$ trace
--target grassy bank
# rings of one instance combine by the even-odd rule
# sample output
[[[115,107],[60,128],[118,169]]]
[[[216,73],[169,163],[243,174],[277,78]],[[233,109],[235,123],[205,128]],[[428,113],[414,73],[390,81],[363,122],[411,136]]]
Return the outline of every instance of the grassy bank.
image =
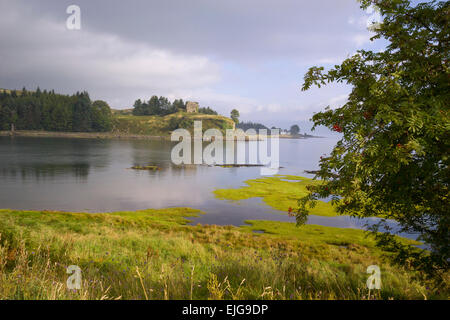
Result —
[[[0,299],[262,299],[369,299],[399,299],[448,298],[447,291],[416,279],[414,272],[392,266],[361,230],[345,230],[320,226],[307,226],[298,228],[289,223],[249,221],[252,225],[241,227],[189,226],[185,217],[201,214],[198,210],[186,208],[92,214],[60,212],[0,210]],[[366,268],[374,263],[382,269],[382,290],[369,293],[365,284],[367,279]],[[66,289],[66,268],[69,264],[81,267],[83,280],[81,290],[73,291]],[[263,230],[268,233],[258,234],[252,230]]]
[[[201,120],[203,130],[214,128],[224,130],[233,128],[233,121],[229,118],[218,115],[210,115],[195,113],[180,112],[164,116],[135,116],[127,114],[121,114],[116,112],[114,121],[112,133],[139,135],[164,136],[169,136],[171,131],[176,129],[177,124],[183,128],[192,129],[193,123],[196,120]]]
[[[232,189],[218,189],[213,192],[218,199],[236,201],[257,197],[262,198],[263,202],[277,210],[283,211],[287,213],[289,208],[298,208],[298,199],[307,195],[306,185],[316,185],[322,183],[318,180],[314,180],[306,177],[287,175],[277,175],[277,176],[254,179],[245,181],[248,186]],[[310,210],[310,214],[324,216],[337,216],[338,214],[329,202],[318,201],[316,206]]]
[[[53,138],[64,138],[87,139],[126,139],[149,140],[170,140],[170,135],[161,136],[149,135],[130,134],[118,132],[62,132],[48,131],[26,130],[16,130],[13,134],[9,131],[0,131],[0,136],[7,136],[30,137]]]
[[[164,116],[134,116],[130,114],[121,113],[116,110],[113,114],[113,126],[111,132],[60,132],[32,130],[15,130],[13,134],[11,131],[0,131],[0,136],[7,136],[42,137],[65,138],[109,139],[146,139],[157,140],[161,139],[170,140],[170,133],[178,127],[182,127],[192,131],[194,121],[201,120],[203,130],[214,128],[224,131],[233,127],[234,123],[231,119],[223,116],[181,112]]]

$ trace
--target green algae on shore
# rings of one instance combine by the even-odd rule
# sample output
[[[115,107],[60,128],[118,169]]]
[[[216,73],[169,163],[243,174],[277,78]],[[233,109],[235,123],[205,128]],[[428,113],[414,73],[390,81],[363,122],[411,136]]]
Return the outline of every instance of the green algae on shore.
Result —
[[[275,175],[277,176],[254,179],[244,181],[248,186],[232,189],[218,189],[213,192],[218,199],[236,201],[259,197],[268,205],[274,209],[288,213],[289,208],[298,208],[298,201],[301,197],[306,196],[308,192],[306,188],[307,185],[316,185],[321,183],[321,181],[299,176],[289,175]],[[317,201],[316,207],[310,209],[310,214],[315,215],[332,217],[339,215],[329,202]]]

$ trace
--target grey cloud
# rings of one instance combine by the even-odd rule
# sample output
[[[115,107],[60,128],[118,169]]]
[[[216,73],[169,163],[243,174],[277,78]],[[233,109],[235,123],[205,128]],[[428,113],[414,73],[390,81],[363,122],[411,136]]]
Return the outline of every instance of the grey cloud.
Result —
[[[0,87],[19,88],[25,85],[30,89],[39,85],[43,88],[52,88],[64,93],[85,89],[95,98],[106,99],[113,107],[130,107],[135,98],[148,98],[153,94],[195,99],[205,106],[209,105],[227,115],[231,107],[241,108],[245,120],[285,123],[285,119],[306,119],[336,97],[340,98],[347,91],[341,88],[305,94],[300,93],[301,76],[306,67],[323,62],[334,62],[354,51],[368,36],[362,23],[353,23],[364,19],[357,0],[317,0],[313,1],[285,0],[165,0],[155,1],[133,0],[44,0],[36,1],[14,0],[0,0]],[[72,4],[80,5],[82,15],[82,29],[79,33],[65,30],[66,8]],[[277,63],[281,63],[283,68],[277,68]]]
[[[265,58],[284,57],[299,59],[308,59],[322,55],[327,51],[331,51],[341,56],[345,53],[347,47],[359,33],[348,21],[351,16],[360,16],[361,12],[357,1],[349,0],[320,0],[310,1],[288,0],[174,0],[154,1],[134,0],[130,1],[110,0],[80,0],[75,2],[82,8],[83,27],[87,30],[111,33],[129,39],[150,43],[155,46],[189,54],[197,54],[214,56],[223,59],[246,59],[257,60]],[[74,1],[45,1],[26,1],[36,15],[51,16],[63,22],[66,17],[65,8]]]
[[[65,27],[65,23],[60,23],[37,16],[26,6],[6,5],[3,1],[0,5],[0,12],[8,12],[8,15],[0,20],[0,43],[6,44],[0,50],[0,86],[15,88],[25,85],[32,88],[38,86],[55,89],[64,92],[72,92],[84,89],[93,93],[98,97],[112,98],[120,105],[128,106],[135,97],[144,97],[153,93],[168,94],[172,91],[196,88],[211,85],[220,79],[220,67],[203,56],[175,53],[143,43],[127,40],[108,33],[81,31],[68,31]]]

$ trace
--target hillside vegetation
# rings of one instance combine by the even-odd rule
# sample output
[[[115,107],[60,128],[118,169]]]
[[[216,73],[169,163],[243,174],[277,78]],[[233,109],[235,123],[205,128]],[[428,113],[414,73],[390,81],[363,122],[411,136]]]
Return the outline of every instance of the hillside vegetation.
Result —
[[[89,133],[96,133],[103,132],[101,136],[106,137],[133,135],[160,136],[169,136],[172,131],[182,127],[192,132],[194,120],[201,120],[203,129],[217,128],[223,132],[227,129],[234,128],[234,122],[229,118],[217,115],[215,111],[209,108],[200,108],[198,113],[187,113],[185,103],[181,100],[176,100],[172,103],[167,98],[154,96],[148,103],[137,100],[134,109],[118,110],[112,110],[105,101],[91,101],[88,92],[78,92],[72,96],[60,94],[48,90],[41,91],[38,87],[36,91],[0,89],[0,130],[9,131],[12,127],[23,135],[37,135],[41,132],[76,133]],[[54,136],[65,136],[67,135],[54,133]]]
[[[178,112],[164,116],[135,116],[131,114],[124,114],[123,112],[115,110],[114,115],[114,119],[112,131],[114,133],[130,134],[149,135],[154,135],[161,136],[168,135],[172,131],[179,128],[185,128],[192,132],[194,120],[201,120],[203,131],[212,128],[216,128],[223,131],[227,129],[232,129],[234,122],[229,118],[218,115],[210,115],[195,113]]]
[[[78,92],[70,96],[56,93],[52,90],[50,91],[37,89],[36,91],[28,91],[24,88],[22,91],[12,90],[0,90],[0,130],[8,130],[14,128],[18,130],[30,130],[64,132],[107,132],[111,130],[112,118],[111,109],[107,103],[103,101],[91,101],[88,92]]]

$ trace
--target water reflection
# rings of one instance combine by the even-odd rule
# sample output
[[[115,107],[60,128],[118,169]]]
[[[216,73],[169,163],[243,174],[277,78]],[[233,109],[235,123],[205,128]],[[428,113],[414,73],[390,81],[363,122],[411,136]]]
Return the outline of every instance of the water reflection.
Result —
[[[203,166],[177,166],[172,163],[170,157],[172,147],[177,143],[160,140],[118,140],[6,137],[0,137],[0,207],[20,209],[42,209],[97,212],[106,211],[133,210],[174,206],[188,206],[204,210],[219,223],[223,220],[238,225],[248,218],[255,218],[255,214],[249,215],[249,210],[243,210],[223,201],[215,199],[212,191],[218,188],[234,188],[244,185],[245,180],[261,177],[259,168],[227,168]],[[280,140],[281,174],[302,174],[303,169],[314,169],[318,159],[335,141],[314,140]],[[163,169],[158,171],[133,170],[127,169],[136,165],[156,165]],[[293,159],[301,158],[305,165],[299,167]],[[25,193],[26,197],[16,197]],[[270,217],[271,213],[262,216]]]
[[[72,177],[78,182],[86,181],[92,166],[99,170],[108,167],[109,161],[109,141],[91,141],[87,143],[81,139],[34,138],[8,137],[0,137],[0,177],[3,182],[7,181],[14,181],[19,177],[24,181],[30,182],[34,181],[38,182],[43,180],[54,181],[59,179],[63,180]]]
[[[83,163],[36,163],[34,164],[30,163],[17,166],[8,166],[0,168],[0,177],[3,179],[13,179],[20,178],[23,180],[28,180],[33,179],[37,181],[44,180],[55,180],[56,175],[64,177],[68,175],[77,178],[78,181],[86,179],[89,173],[90,164],[86,162]]]
[[[245,220],[260,219],[294,222],[292,218],[263,204],[260,199],[250,199],[236,203],[214,199],[213,191],[218,188],[236,188],[244,185],[244,180],[260,178],[260,169],[256,167],[228,168],[189,165],[177,166],[172,163],[170,157],[172,148],[175,143],[166,141],[76,139],[50,138],[20,138],[0,137],[0,208],[99,212],[174,207],[191,207],[199,209],[207,213],[194,219],[192,224],[244,225]],[[319,157],[330,150],[335,143],[333,139],[317,139],[291,140],[281,139],[280,144],[280,174],[288,174],[310,176],[302,171],[317,169]],[[369,219],[361,220],[348,217],[326,217],[310,216],[307,223],[346,228],[363,228],[366,223],[375,223]],[[158,171],[129,170],[133,165],[156,165],[163,169]]]

